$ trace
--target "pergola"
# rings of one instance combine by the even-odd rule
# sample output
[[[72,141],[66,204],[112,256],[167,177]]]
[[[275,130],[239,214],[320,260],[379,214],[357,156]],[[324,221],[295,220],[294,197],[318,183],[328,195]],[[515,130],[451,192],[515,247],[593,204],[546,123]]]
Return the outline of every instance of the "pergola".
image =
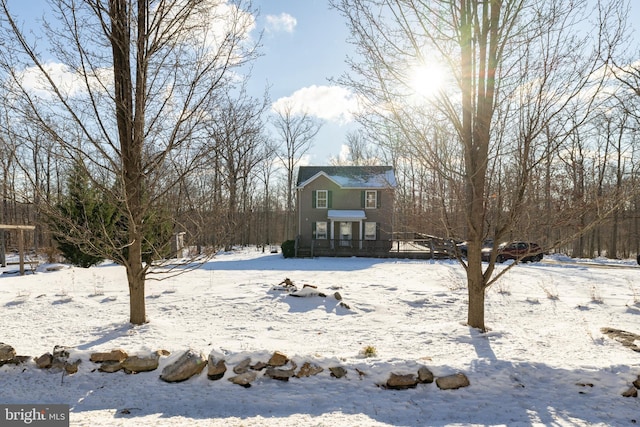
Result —
[[[20,275],[24,275],[25,272],[24,267],[24,230],[31,231],[35,230],[35,225],[14,225],[0,224],[0,230],[17,231],[18,239],[19,264],[20,268]],[[4,251],[4,245],[2,245],[2,254],[0,254],[2,261],[2,267],[6,266],[5,256]]]

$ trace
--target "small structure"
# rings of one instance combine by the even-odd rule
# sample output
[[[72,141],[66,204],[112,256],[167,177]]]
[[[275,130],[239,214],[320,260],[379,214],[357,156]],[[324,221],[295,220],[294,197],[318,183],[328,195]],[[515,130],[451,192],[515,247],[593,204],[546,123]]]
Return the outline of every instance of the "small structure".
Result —
[[[24,263],[24,230],[31,231],[35,230],[35,226],[31,225],[14,225],[0,224],[0,231],[6,230],[13,231],[17,231],[18,237],[18,244],[19,260],[20,274],[21,276],[25,274]],[[5,268],[6,264],[4,244],[1,251],[2,261],[2,266]],[[4,239],[1,240],[4,242]]]
[[[173,235],[173,239],[171,241],[171,258],[180,258],[184,257],[184,238],[185,232],[178,232]]]
[[[395,175],[392,166],[304,166],[299,168],[297,184],[298,214],[298,233],[296,241],[296,256],[386,256],[391,248],[391,241],[393,234],[394,193],[396,185]]]

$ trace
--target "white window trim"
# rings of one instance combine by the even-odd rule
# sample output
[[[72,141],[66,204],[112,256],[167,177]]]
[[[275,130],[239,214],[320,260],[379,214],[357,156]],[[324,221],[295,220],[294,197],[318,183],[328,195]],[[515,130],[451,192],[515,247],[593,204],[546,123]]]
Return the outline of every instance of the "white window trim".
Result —
[[[316,222],[316,237],[314,237],[318,240],[324,240],[328,239],[328,222],[324,221],[319,221],[321,222]],[[320,224],[324,224],[324,233],[320,234],[319,230],[320,228]]]
[[[365,240],[369,241],[376,240],[377,223],[375,222],[365,222],[364,225],[364,240]],[[373,226],[373,233],[372,235],[367,233],[367,227],[370,227]]]
[[[378,194],[377,190],[365,190],[365,209],[376,209],[377,207],[377,200]],[[369,197],[368,197],[370,193],[373,193],[374,197],[373,198],[373,206],[369,206]]]
[[[316,208],[319,209],[328,209],[328,190],[316,190]],[[324,200],[324,206],[320,206],[320,202],[321,198],[320,199],[320,194],[324,194],[323,202]]]

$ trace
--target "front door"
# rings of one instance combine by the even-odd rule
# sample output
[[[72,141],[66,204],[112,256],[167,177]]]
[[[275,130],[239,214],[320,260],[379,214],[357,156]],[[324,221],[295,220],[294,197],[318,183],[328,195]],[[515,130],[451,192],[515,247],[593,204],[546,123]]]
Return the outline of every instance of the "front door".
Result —
[[[351,245],[352,235],[352,223],[350,222],[340,222],[340,246],[349,246]]]

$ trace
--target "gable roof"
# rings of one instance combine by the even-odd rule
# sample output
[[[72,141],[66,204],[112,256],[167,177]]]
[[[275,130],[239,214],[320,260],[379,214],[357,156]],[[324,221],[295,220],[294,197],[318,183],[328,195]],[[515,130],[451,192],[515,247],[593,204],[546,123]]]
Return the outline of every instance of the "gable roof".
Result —
[[[339,186],[343,188],[385,188],[396,187],[396,181],[394,172],[392,166],[300,166],[298,172],[297,187],[301,188],[320,176],[324,176],[331,180]]]

